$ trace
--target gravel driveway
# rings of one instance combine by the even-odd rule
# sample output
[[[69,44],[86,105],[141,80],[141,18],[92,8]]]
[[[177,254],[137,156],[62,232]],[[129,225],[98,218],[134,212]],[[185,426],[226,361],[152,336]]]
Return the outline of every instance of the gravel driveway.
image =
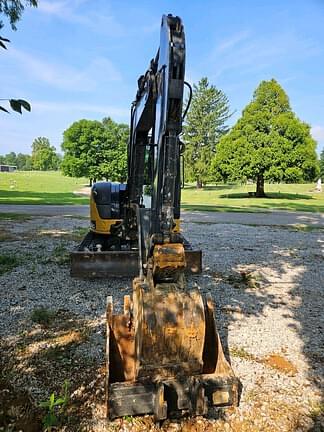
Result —
[[[175,422],[166,421],[161,428],[166,431],[323,431],[324,321],[324,231],[323,224],[298,220],[298,225],[277,224],[231,223],[230,217],[223,223],[214,220],[210,213],[192,217],[185,215],[183,229],[187,238],[196,246],[203,250],[204,271],[201,275],[190,278],[190,283],[197,283],[203,293],[211,293],[217,306],[218,327],[225,350],[243,387],[240,407],[223,415],[218,419],[198,419]],[[60,216],[43,216],[20,221],[0,221],[0,279],[1,293],[0,316],[0,365],[2,369],[0,385],[0,430],[42,431],[41,421],[45,412],[38,407],[39,402],[47,399],[51,393],[62,394],[63,381],[68,380],[70,398],[66,408],[58,414],[60,431],[157,430],[150,417],[122,419],[107,426],[104,419],[104,316],[106,295],[113,295],[115,302],[120,306],[124,294],[130,293],[131,279],[113,279],[98,281],[73,280],[69,277],[68,251],[78,243],[84,234],[87,224],[86,220]]]
[[[268,211],[255,213],[221,212],[204,212],[194,211],[196,212],[182,211],[182,219],[186,222],[197,222],[201,221],[219,223],[234,223],[248,225],[289,225],[304,224],[314,226],[320,226],[324,227],[324,213],[297,212],[277,211]],[[8,213],[12,212],[18,214],[27,214],[39,216],[64,216],[89,217],[89,205],[16,205],[0,204],[0,213]]]

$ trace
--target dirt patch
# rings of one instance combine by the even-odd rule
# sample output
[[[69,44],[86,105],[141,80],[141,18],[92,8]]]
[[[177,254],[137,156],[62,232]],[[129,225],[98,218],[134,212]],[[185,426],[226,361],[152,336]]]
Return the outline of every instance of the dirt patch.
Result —
[[[87,187],[84,187],[78,190],[73,192],[74,195],[81,196],[85,196],[89,197],[91,193],[91,187],[89,186],[85,186]]]
[[[14,241],[19,240],[19,238],[13,234],[9,232],[4,229],[1,229],[0,232],[0,242]]]
[[[264,364],[265,364],[281,372],[285,373],[289,375],[294,376],[296,375],[298,371],[295,365],[287,359],[280,355],[276,354],[271,354],[270,356],[263,360]]]

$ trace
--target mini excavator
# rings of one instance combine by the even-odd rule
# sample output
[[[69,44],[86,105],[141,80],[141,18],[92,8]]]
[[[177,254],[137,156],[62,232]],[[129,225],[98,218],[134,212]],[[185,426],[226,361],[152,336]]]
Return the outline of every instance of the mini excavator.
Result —
[[[150,63],[148,70],[138,81],[138,90],[131,109],[130,136],[128,147],[128,184],[115,184],[108,182],[95,183],[92,188],[90,209],[91,229],[77,250],[72,255],[72,276],[103,277],[138,274],[133,280],[133,296],[124,296],[124,313],[114,314],[112,297],[107,298],[107,340],[106,355],[107,369],[106,388],[107,414],[110,419],[124,416],[150,414],[158,421],[174,416],[191,415],[205,415],[214,408],[233,406],[238,404],[240,384],[224,355],[220,339],[216,328],[214,307],[211,298],[203,298],[198,288],[189,288],[186,282],[186,272],[201,272],[201,251],[194,250],[181,234],[179,226],[180,208],[182,153],[184,146],[180,139],[183,119],[191,99],[183,113],[183,104],[185,65],[185,38],[183,24],[179,17],[164,15],[161,23],[160,46],[156,56]],[[143,203],[143,191],[145,186],[150,188],[150,203]]]

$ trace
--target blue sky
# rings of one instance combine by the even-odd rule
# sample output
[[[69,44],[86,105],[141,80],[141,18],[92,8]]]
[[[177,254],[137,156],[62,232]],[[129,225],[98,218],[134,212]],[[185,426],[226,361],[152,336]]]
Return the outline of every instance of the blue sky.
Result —
[[[154,56],[158,47],[160,22],[163,13],[171,13],[182,18],[185,26],[187,50],[186,79],[195,83],[203,76],[226,93],[235,112],[231,122],[235,122],[244,107],[251,99],[254,90],[261,80],[275,78],[287,92],[292,106],[298,117],[311,125],[312,133],[318,144],[318,151],[324,148],[324,0],[239,0],[174,1],[86,0],[40,0],[38,9],[26,9],[17,31],[13,33],[7,21],[0,34],[11,40],[7,51],[1,50],[1,74],[0,97],[26,98],[32,105],[32,113],[0,115],[0,155],[10,151],[30,153],[33,139],[44,135],[60,150],[63,131],[75,121],[84,118],[101,120],[105,116],[128,123],[130,103],[135,97],[138,76],[145,72],[150,59]]]

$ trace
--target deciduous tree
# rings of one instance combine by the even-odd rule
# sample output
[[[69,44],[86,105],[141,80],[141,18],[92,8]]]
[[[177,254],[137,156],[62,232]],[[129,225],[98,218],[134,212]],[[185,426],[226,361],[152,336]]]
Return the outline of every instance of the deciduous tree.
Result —
[[[8,18],[12,29],[16,31],[16,24],[20,19],[24,10],[25,6],[30,6],[37,7],[37,0],[25,0],[24,2],[20,0],[0,0],[0,13]],[[22,99],[0,99],[0,101],[4,101],[9,102],[11,109],[21,114],[23,109],[31,112],[31,107],[29,103]],[[6,45],[10,42],[7,38],[0,36],[0,48],[7,49]],[[0,106],[0,111],[9,112],[8,109],[1,105]],[[4,24],[2,20],[0,20],[0,28],[1,30]]]
[[[57,170],[59,167],[59,159],[56,153],[55,147],[50,145],[48,138],[42,137],[38,137],[33,141],[32,148],[32,165],[33,169],[45,171],[50,170]]]
[[[122,181],[126,179],[127,165],[127,148],[128,126],[123,124],[118,124],[109,118],[105,118],[102,122],[89,120],[81,120],[72,124],[63,134],[64,137],[62,147],[64,155],[61,167],[64,174],[69,176],[80,177],[84,176],[90,178],[90,184],[92,179],[108,179],[114,181]]]
[[[93,174],[90,170],[92,167],[98,164],[98,156],[104,143],[104,127],[101,122],[97,121],[83,119],[73,123],[63,134],[63,138],[62,149],[64,154],[61,166],[63,174],[73,177],[86,177],[93,179]]]
[[[127,174],[127,142],[129,135],[129,127],[125,124],[118,124],[108,117],[103,119],[102,123],[103,123],[105,130],[105,144],[102,150],[101,158],[98,169],[98,179],[103,177],[112,181],[122,182],[126,180]]]
[[[16,165],[18,170],[24,171],[28,171],[32,169],[32,160],[31,155],[20,153],[18,153],[16,159]]]
[[[16,166],[17,164],[17,156],[15,152],[11,152],[5,155],[5,164],[13,166]]]
[[[217,149],[217,153],[212,164],[215,179],[222,178],[226,181],[245,181],[249,179],[256,181],[256,197],[265,197],[264,182],[288,182],[295,183],[305,181],[313,181],[318,174],[319,170],[316,152],[316,143],[310,135],[310,126],[298,119],[291,109],[287,95],[278,82],[273,79],[269,81],[262,81],[254,93],[252,100],[243,111],[242,116],[227,135],[220,140]]]
[[[0,0],[0,13],[6,16],[9,20],[12,29],[16,31],[16,24],[21,18],[23,12],[26,6],[30,6],[37,7],[38,0],[27,0],[23,1],[19,0]],[[0,30],[3,26],[3,22],[4,21],[0,20]]]

